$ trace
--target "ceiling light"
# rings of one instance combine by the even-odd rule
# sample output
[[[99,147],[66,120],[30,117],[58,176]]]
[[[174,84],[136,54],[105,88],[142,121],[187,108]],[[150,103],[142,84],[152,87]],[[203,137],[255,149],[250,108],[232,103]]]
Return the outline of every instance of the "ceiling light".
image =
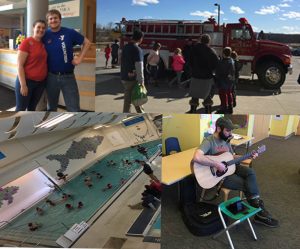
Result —
[[[13,4],[8,4],[10,5],[4,5],[0,6],[0,11],[4,11],[13,9]]]
[[[58,124],[74,116],[76,114],[70,113],[64,113],[62,114],[57,115],[59,116],[55,116],[55,117],[45,121],[40,124],[39,124],[34,127],[39,128],[49,128]]]

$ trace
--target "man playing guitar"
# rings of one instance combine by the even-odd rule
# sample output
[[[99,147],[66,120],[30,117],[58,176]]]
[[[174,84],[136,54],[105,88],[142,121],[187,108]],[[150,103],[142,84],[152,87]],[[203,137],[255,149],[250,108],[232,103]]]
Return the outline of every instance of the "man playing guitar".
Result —
[[[237,128],[230,119],[220,117],[216,122],[216,129],[214,133],[203,140],[203,142],[195,152],[193,157],[192,162],[209,167],[217,172],[222,172],[226,170],[226,166],[222,162],[212,159],[211,155],[217,155],[226,152],[230,152],[235,157],[233,150],[230,144],[230,140],[233,138],[232,133],[233,129]],[[263,201],[260,198],[256,179],[256,175],[253,169],[245,166],[237,165],[234,173],[225,177],[222,186],[229,189],[243,191],[250,205],[262,208],[262,210],[254,216],[254,222],[262,224],[271,227],[278,227],[279,224],[277,220],[271,217],[270,213],[265,209]],[[254,151],[251,156],[253,160],[259,155]]]

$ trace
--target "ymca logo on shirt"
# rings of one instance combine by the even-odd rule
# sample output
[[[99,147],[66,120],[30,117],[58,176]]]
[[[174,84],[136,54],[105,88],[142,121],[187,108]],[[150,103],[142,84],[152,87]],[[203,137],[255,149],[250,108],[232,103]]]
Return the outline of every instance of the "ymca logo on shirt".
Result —
[[[62,41],[64,41],[64,35],[60,35],[60,38],[58,38]]]

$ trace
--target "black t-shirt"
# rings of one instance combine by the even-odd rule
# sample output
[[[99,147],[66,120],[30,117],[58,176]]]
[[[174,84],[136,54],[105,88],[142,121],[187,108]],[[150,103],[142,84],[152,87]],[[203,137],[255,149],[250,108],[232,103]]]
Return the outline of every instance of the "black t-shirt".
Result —
[[[114,55],[118,55],[118,53],[119,45],[116,43],[115,43],[111,45],[111,50],[112,48],[111,54]]]
[[[153,172],[153,171],[149,164],[146,163],[143,167],[143,172],[148,175],[152,174]]]
[[[143,53],[141,48],[135,44],[133,43],[128,43],[124,48],[122,51],[121,64],[121,80],[130,81],[136,80],[136,77],[130,78],[128,77],[128,73],[133,73],[135,70],[135,63],[138,62],[143,62]]]

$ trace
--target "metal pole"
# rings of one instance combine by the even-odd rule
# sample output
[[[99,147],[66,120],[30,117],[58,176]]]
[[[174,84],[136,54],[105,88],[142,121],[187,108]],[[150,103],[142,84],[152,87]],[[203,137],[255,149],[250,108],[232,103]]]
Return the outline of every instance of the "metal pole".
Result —
[[[220,29],[220,4],[215,3],[214,5],[218,7],[218,32]]]
[[[218,25],[220,28],[220,5],[218,5]]]

